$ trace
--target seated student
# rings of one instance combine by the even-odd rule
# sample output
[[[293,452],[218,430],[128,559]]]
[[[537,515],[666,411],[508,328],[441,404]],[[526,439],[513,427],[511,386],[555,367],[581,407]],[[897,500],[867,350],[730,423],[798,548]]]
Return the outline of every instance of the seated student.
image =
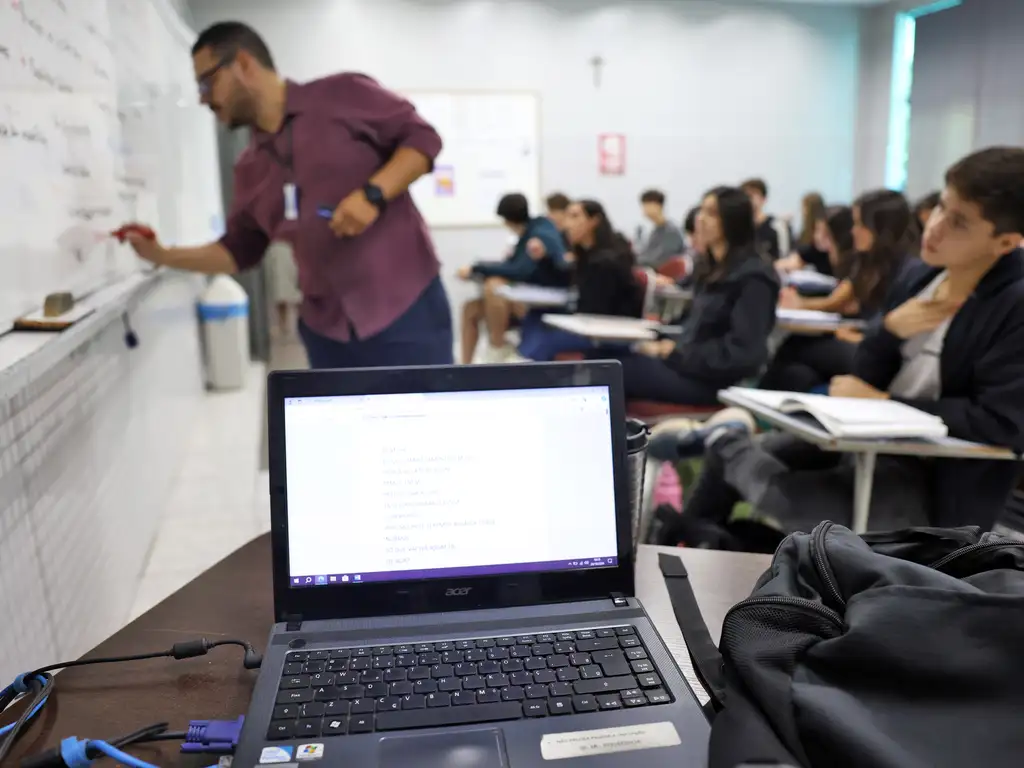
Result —
[[[816,234],[818,226],[825,216],[826,208],[823,197],[818,192],[811,192],[804,196],[801,203],[802,214],[801,218],[802,226],[801,233],[796,243],[796,250],[776,262],[776,268],[782,273],[801,270],[812,270],[825,275],[832,275],[828,254],[817,247]]]
[[[655,226],[638,254],[638,261],[641,266],[656,269],[671,258],[682,255],[686,247],[682,233],[676,224],[666,218],[664,208],[666,199],[664,193],[657,190],[647,190],[640,197],[644,216]]]
[[[566,220],[568,207],[571,203],[570,198],[563,193],[557,192],[550,195],[546,198],[547,215],[562,236],[566,251],[571,247],[566,234]]]
[[[565,232],[573,248],[565,257],[574,264],[574,281],[578,296],[575,309],[579,313],[636,317],[642,314],[644,292],[634,276],[635,257],[627,240],[614,230],[601,204],[592,200],[572,202],[567,211]],[[593,347],[590,340],[544,325],[541,312],[531,312],[524,318],[519,355],[534,361],[551,361],[559,353],[587,351]]]
[[[899,193],[883,190],[865,194],[855,202],[853,209],[839,207],[831,209],[822,233],[822,245],[829,249],[838,275],[846,275],[828,297],[813,299],[801,297],[791,288],[785,288],[780,296],[780,306],[833,312],[870,321],[877,316],[894,281],[914,258],[911,254],[915,240],[911,214],[905,198]],[[760,382],[760,388],[783,391],[810,392],[826,385],[831,378],[851,372],[858,342],[864,337],[860,331],[844,328],[834,334],[810,336],[792,334],[777,351],[771,365]]]
[[[919,234],[923,232],[934,209],[938,207],[941,200],[941,193],[937,191],[929,194],[917,201],[913,208],[913,213]]]
[[[989,148],[962,159],[948,170],[940,205],[925,229],[921,259],[900,276],[886,303],[885,312],[860,346],[852,375],[835,378],[829,387],[832,396],[896,400],[941,417],[954,438],[1024,451],[1024,252],[1019,248],[1024,232],[1024,148]],[[825,452],[782,432],[754,438],[740,425],[723,425],[702,436],[701,430],[677,437],[684,446],[702,441],[706,451],[703,473],[686,509],[665,541],[742,547],[723,528],[736,502],[745,498],[761,515],[775,520],[784,531],[808,530],[824,519],[851,525],[854,478],[853,456]],[[990,531],[1014,486],[1018,467],[1013,462],[955,459],[922,459],[910,456],[878,456],[869,519],[872,531],[915,526],[977,526]]]
[[[774,262],[790,254],[792,237],[788,223],[766,213],[765,208],[768,195],[767,183],[757,178],[744,181],[739,187],[751,198],[755,219],[755,247],[762,254]]]
[[[563,287],[568,285],[570,278],[562,237],[552,220],[546,217],[531,218],[527,200],[523,194],[508,194],[500,200],[496,214],[504,220],[505,225],[518,239],[512,253],[506,260],[497,262],[480,262],[461,268],[458,275],[463,279],[484,278],[483,297],[466,302],[463,308],[462,325],[462,364],[471,364],[479,339],[479,325],[482,320],[487,326],[490,343],[488,359],[495,363],[513,356],[515,350],[507,344],[505,337],[514,316],[521,318],[525,313],[525,308],[514,304],[498,294],[498,288],[511,282]]]
[[[779,283],[775,270],[755,251],[753,210],[749,197],[738,188],[720,187],[710,191],[704,198],[697,221],[697,234],[708,253],[699,263],[695,283],[695,295],[680,339],[649,342],[638,345],[635,352],[621,355],[626,398],[692,405],[711,405],[717,403],[717,391],[758,374],[768,359],[767,340],[774,326]]]

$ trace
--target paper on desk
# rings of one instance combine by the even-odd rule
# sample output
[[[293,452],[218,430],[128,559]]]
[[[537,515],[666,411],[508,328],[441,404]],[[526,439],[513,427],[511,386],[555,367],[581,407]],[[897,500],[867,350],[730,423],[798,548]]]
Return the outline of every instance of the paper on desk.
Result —
[[[843,318],[840,314],[817,311],[813,310],[778,308],[776,311],[776,317],[779,322],[783,322],[791,324],[837,324],[841,322]]]

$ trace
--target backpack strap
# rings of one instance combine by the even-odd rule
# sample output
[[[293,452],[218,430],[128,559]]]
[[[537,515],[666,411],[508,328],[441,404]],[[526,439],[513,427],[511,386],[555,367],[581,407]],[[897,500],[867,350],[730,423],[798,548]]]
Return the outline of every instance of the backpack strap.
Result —
[[[681,631],[697,676],[710,697],[712,706],[717,711],[725,707],[725,687],[722,656],[712,639],[697,602],[685,565],[678,556],[659,553],[659,567],[664,577],[675,617]]]

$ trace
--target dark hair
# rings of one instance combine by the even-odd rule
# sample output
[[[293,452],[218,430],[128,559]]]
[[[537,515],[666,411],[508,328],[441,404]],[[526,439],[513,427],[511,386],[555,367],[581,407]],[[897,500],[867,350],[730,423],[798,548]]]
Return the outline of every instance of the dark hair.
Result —
[[[816,192],[811,192],[802,197],[802,228],[798,243],[802,245],[809,245],[813,243],[815,226],[817,222],[825,218],[826,208],[824,200],[821,194]]]
[[[642,193],[640,199],[641,203],[653,203],[664,207],[666,197],[664,193],[658,190],[650,189]]]
[[[993,225],[995,235],[1014,233],[1024,234],[1024,148],[1012,147],[992,147],[971,154],[954,164],[947,172],[945,178],[946,184],[954,189],[960,197],[979,206],[985,220]]]
[[[546,199],[546,206],[549,211],[565,211],[569,206],[571,202],[569,198],[564,194],[559,192],[549,195]]]
[[[748,194],[739,188],[722,186],[708,191],[703,197],[712,196],[716,198],[723,237],[729,245],[725,259],[720,263],[711,258],[702,259],[697,276],[699,281],[713,281],[723,277],[744,261],[751,258],[760,258],[755,247],[755,229],[753,205]]]
[[[580,205],[588,219],[598,219],[594,232],[594,245],[589,251],[614,251],[620,255],[628,258],[631,264],[635,262],[635,255],[629,241],[620,233],[614,230],[602,204],[591,199],[575,201]]]
[[[497,216],[512,224],[520,225],[528,223],[530,219],[529,206],[527,199],[523,194],[517,193],[512,193],[502,197],[497,207]]]
[[[919,218],[920,214],[926,211],[930,211],[939,205],[941,197],[940,192],[936,191],[923,197],[917,201],[913,208],[913,214],[915,218]]]
[[[576,256],[574,277],[579,294],[577,310],[585,313],[608,314],[639,317],[643,309],[644,293],[633,272],[636,261],[632,248],[627,239],[613,228],[602,205],[594,200],[586,199],[576,201],[588,219],[596,219],[593,248],[585,249],[577,245],[573,249]]]
[[[191,50],[193,56],[205,48],[210,48],[216,57],[220,59],[243,50],[251,55],[265,68],[276,72],[274,61],[267,45],[260,35],[252,28],[244,23],[232,21],[218,23],[206,28],[199,36]]]
[[[848,277],[852,284],[855,296],[863,311],[871,311],[881,305],[888,291],[891,280],[899,264],[910,254],[916,250],[916,229],[912,226],[913,218],[909,204],[902,193],[889,190],[879,190],[866,193],[858,198],[853,205],[860,209],[860,219],[863,225],[874,234],[873,247],[867,253],[858,253],[852,263]]]
[[[698,205],[689,210],[685,218],[684,227],[685,232],[691,235],[695,234],[697,216],[700,209]]]
[[[853,225],[853,218],[852,209],[848,206],[843,205],[829,207],[824,213],[823,220],[835,245],[838,257],[837,263],[833,268],[836,279],[843,279],[848,275],[855,255],[854,243],[852,231]]]
[[[740,189],[744,191],[757,191],[763,198],[768,198],[768,188],[766,183],[763,179],[757,178],[752,178],[745,181],[740,185]]]

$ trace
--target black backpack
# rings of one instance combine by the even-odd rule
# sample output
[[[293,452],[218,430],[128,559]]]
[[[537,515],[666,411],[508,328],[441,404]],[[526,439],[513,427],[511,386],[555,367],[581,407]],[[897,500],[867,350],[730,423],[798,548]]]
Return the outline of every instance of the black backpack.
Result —
[[[699,677],[712,699],[706,710],[712,719],[709,768],[733,768],[744,765],[780,765],[830,768],[1018,768],[1024,764],[1024,543],[971,528],[909,530],[860,536],[827,521],[810,532],[790,535],[779,545],[769,570],[758,580],[751,596],[731,608],[724,621],[719,649],[714,646],[701,617],[682,562],[676,556],[661,554],[660,563],[678,620]]]

